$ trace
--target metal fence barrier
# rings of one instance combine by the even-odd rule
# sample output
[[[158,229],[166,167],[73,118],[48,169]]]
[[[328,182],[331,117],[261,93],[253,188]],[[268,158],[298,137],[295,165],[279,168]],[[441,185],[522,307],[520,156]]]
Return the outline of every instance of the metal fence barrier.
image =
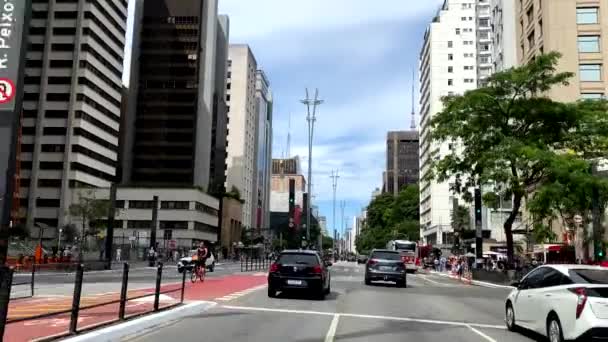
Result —
[[[240,261],[240,268],[241,272],[258,271],[267,270],[273,260],[269,257],[253,258],[247,257],[243,257]]]
[[[73,294],[71,307],[68,309],[56,311],[24,317],[10,319],[8,315],[11,290],[12,286],[28,284],[28,282],[13,284],[14,269],[6,266],[0,266],[0,341],[3,340],[4,332],[6,325],[11,323],[38,319],[65,314],[70,314],[70,318],[69,331],[64,336],[71,335],[120,321],[171,308],[182,304],[184,300],[185,282],[187,272],[183,272],[180,286],[174,289],[162,290],[161,281],[162,283],[163,264],[159,263],[156,270],[156,275],[153,293],[147,293],[130,297],[128,295],[129,271],[129,264],[124,262],[123,267],[120,298],[87,305],[81,307],[82,288],[85,268],[85,264],[77,264],[76,269]],[[116,320],[106,321],[98,325],[92,326],[88,326],[84,329],[78,329],[78,318],[81,311],[110,305],[119,304]],[[134,314],[126,317],[125,310],[126,302],[152,296],[154,296],[154,304],[152,310],[141,313]],[[159,304],[160,295],[165,294],[179,292],[180,292],[179,298],[176,303],[165,306],[161,308]],[[31,292],[33,297],[34,293],[35,266],[32,270],[31,287]]]

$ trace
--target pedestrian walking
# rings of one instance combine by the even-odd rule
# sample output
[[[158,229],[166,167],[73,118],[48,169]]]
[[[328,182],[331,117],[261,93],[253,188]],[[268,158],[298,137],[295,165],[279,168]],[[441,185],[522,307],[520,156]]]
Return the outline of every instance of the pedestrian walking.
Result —
[[[116,251],[116,260],[117,262],[121,262],[121,248],[117,248]]]

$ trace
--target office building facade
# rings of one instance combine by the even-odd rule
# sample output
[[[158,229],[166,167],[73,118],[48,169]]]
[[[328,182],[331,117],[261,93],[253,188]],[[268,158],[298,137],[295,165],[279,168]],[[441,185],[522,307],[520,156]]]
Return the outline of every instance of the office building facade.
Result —
[[[140,46],[134,47],[132,61],[137,64],[129,85],[137,88],[130,93],[132,103],[129,107],[124,122],[124,133],[122,183],[144,186],[170,185],[208,188],[210,179],[213,117],[214,106],[213,99],[217,89],[215,84],[217,31],[219,27],[217,16],[217,1],[187,0],[145,0],[141,20],[134,25],[140,25]]]
[[[516,28],[516,23],[513,19],[516,15],[516,0],[491,0],[491,22],[493,39],[492,40],[492,52],[493,70],[496,72],[508,69],[517,65]]]
[[[222,188],[225,163],[221,157],[225,156],[226,136],[226,106],[224,98],[228,39],[228,18],[217,15],[217,1],[187,0],[145,0],[141,14],[135,16],[131,74],[129,82],[129,93],[122,124],[122,165],[121,180],[124,187],[132,187],[129,193],[133,201],[145,202],[150,200],[149,195],[163,188],[171,188],[171,193],[162,192],[175,207],[165,208],[181,211],[185,214],[191,211],[204,211],[211,220],[196,220],[197,216],[189,217],[176,215],[152,228],[146,219],[127,228],[136,228],[146,231],[154,229],[164,236],[169,235],[182,246],[189,246],[203,240],[215,243],[218,236],[219,204],[215,203],[212,210],[197,204],[182,202],[176,204],[172,202],[181,198],[212,198],[208,193]]]
[[[255,221],[254,228],[268,228],[270,217],[270,192],[272,153],[272,125],[273,105],[272,94],[268,79],[262,70],[256,70],[256,77],[257,126],[256,136],[257,140],[255,165],[256,175],[253,195],[254,195],[253,206],[254,212],[251,214]]]
[[[119,128],[121,120],[122,78],[127,16],[127,0],[101,0],[97,1],[34,1],[27,36],[29,43],[25,64],[22,111],[20,157],[20,199],[19,221],[26,224],[32,234],[38,234],[38,226],[56,229],[44,229],[44,237],[55,237],[57,230],[69,221],[68,210],[71,204],[71,190],[78,187],[108,187],[117,180],[117,173],[119,145]]]
[[[451,206],[453,195],[450,189],[450,182],[425,181],[424,178],[430,170],[431,153],[437,149],[440,157],[446,155],[459,148],[456,143],[431,143],[429,136],[431,129],[429,122],[434,115],[443,109],[441,98],[446,95],[461,94],[468,90],[476,88],[478,83],[478,44],[476,0],[446,0],[426,30],[419,63],[420,87],[420,149],[419,153],[420,167],[420,213],[421,237],[426,243],[441,244],[450,240],[452,235],[451,218]]]
[[[552,0],[548,1],[534,0],[525,0],[516,2],[517,50],[517,57],[519,62],[523,64],[531,60],[540,54],[556,50],[562,54],[557,70],[561,72],[566,71],[575,73],[574,77],[569,80],[569,84],[555,87],[547,93],[554,100],[570,102],[583,98],[588,99],[604,98],[608,89],[608,81],[605,68],[608,64],[608,35],[604,34],[608,29],[608,2],[597,0]]]
[[[257,134],[258,118],[257,111],[256,82],[257,62],[248,45],[230,45],[227,78],[227,85],[226,100],[229,110],[227,159],[226,188],[230,189],[234,186],[240,191],[241,197],[244,201],[242,222],[245,227],[254,227],[256,223],[254,206],[256,177]]]
[[[392,194],[396,196],[405,186],[418,183],[419,177],[419,135],[417,131],[394,131],[387,134],[386,170],[384,173],[384,192]]]

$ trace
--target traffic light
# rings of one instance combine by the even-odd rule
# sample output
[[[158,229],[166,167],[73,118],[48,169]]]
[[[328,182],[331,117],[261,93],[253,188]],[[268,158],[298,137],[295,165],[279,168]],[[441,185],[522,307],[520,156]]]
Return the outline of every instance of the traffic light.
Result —
[[[481,225],[482,217],[482,211],[481,209],[482,207],[481,190],[478,188],[474,190],[474,195],[475,215],[475,221],[476,225]]]
[[[289,224],[289,228],[294,228],[295,226],[294,222],[295,208],[295,180],[293,179],[289,179],[289,195],[288,199],[289,203],[288,212]]]
[[[605,256],[605,253],[603,244],[599,243],[594,246],[595,248],[594,247],[596,257],[596,261],[599,261],[604,260]]]

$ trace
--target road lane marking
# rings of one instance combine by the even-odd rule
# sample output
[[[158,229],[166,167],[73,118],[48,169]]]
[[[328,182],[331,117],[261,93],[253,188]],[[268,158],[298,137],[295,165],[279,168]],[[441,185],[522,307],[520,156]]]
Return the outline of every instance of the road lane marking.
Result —
[[[332,320],[328,331],[324,341],[327,342],[334,342],[335,336],[339,322],[340,314],[335,314]]]
[[[342,317],[363,318],[370,319],[387,320],[409,322],[443,325],[447,325],[467,327],[485,328],[492,329],[504,330],[507,328],[503,325],[497,325],[478,323],[451,321],[426,319],[422,319],[406,317],[402,317],[378,315],[357,314],[349,313],[341,313],[318,311],[299,310],[287,309],[280,309],[259,307],[235,306],[225,305],[220,307],[231,310],[253,311],[268,312],[285,313],[330,316],[339,315]]]
[[[475,328],[469,325],[468,328],[478,335],[484,338],[486,341],[491,342],[497,342],[496,340],[486,334]]]
[[[419,275],[413,275],[417,278],[419,277],[428,282],[442,286],[449,286],[446,284],[442,283],[429,279],[425,276]]]

